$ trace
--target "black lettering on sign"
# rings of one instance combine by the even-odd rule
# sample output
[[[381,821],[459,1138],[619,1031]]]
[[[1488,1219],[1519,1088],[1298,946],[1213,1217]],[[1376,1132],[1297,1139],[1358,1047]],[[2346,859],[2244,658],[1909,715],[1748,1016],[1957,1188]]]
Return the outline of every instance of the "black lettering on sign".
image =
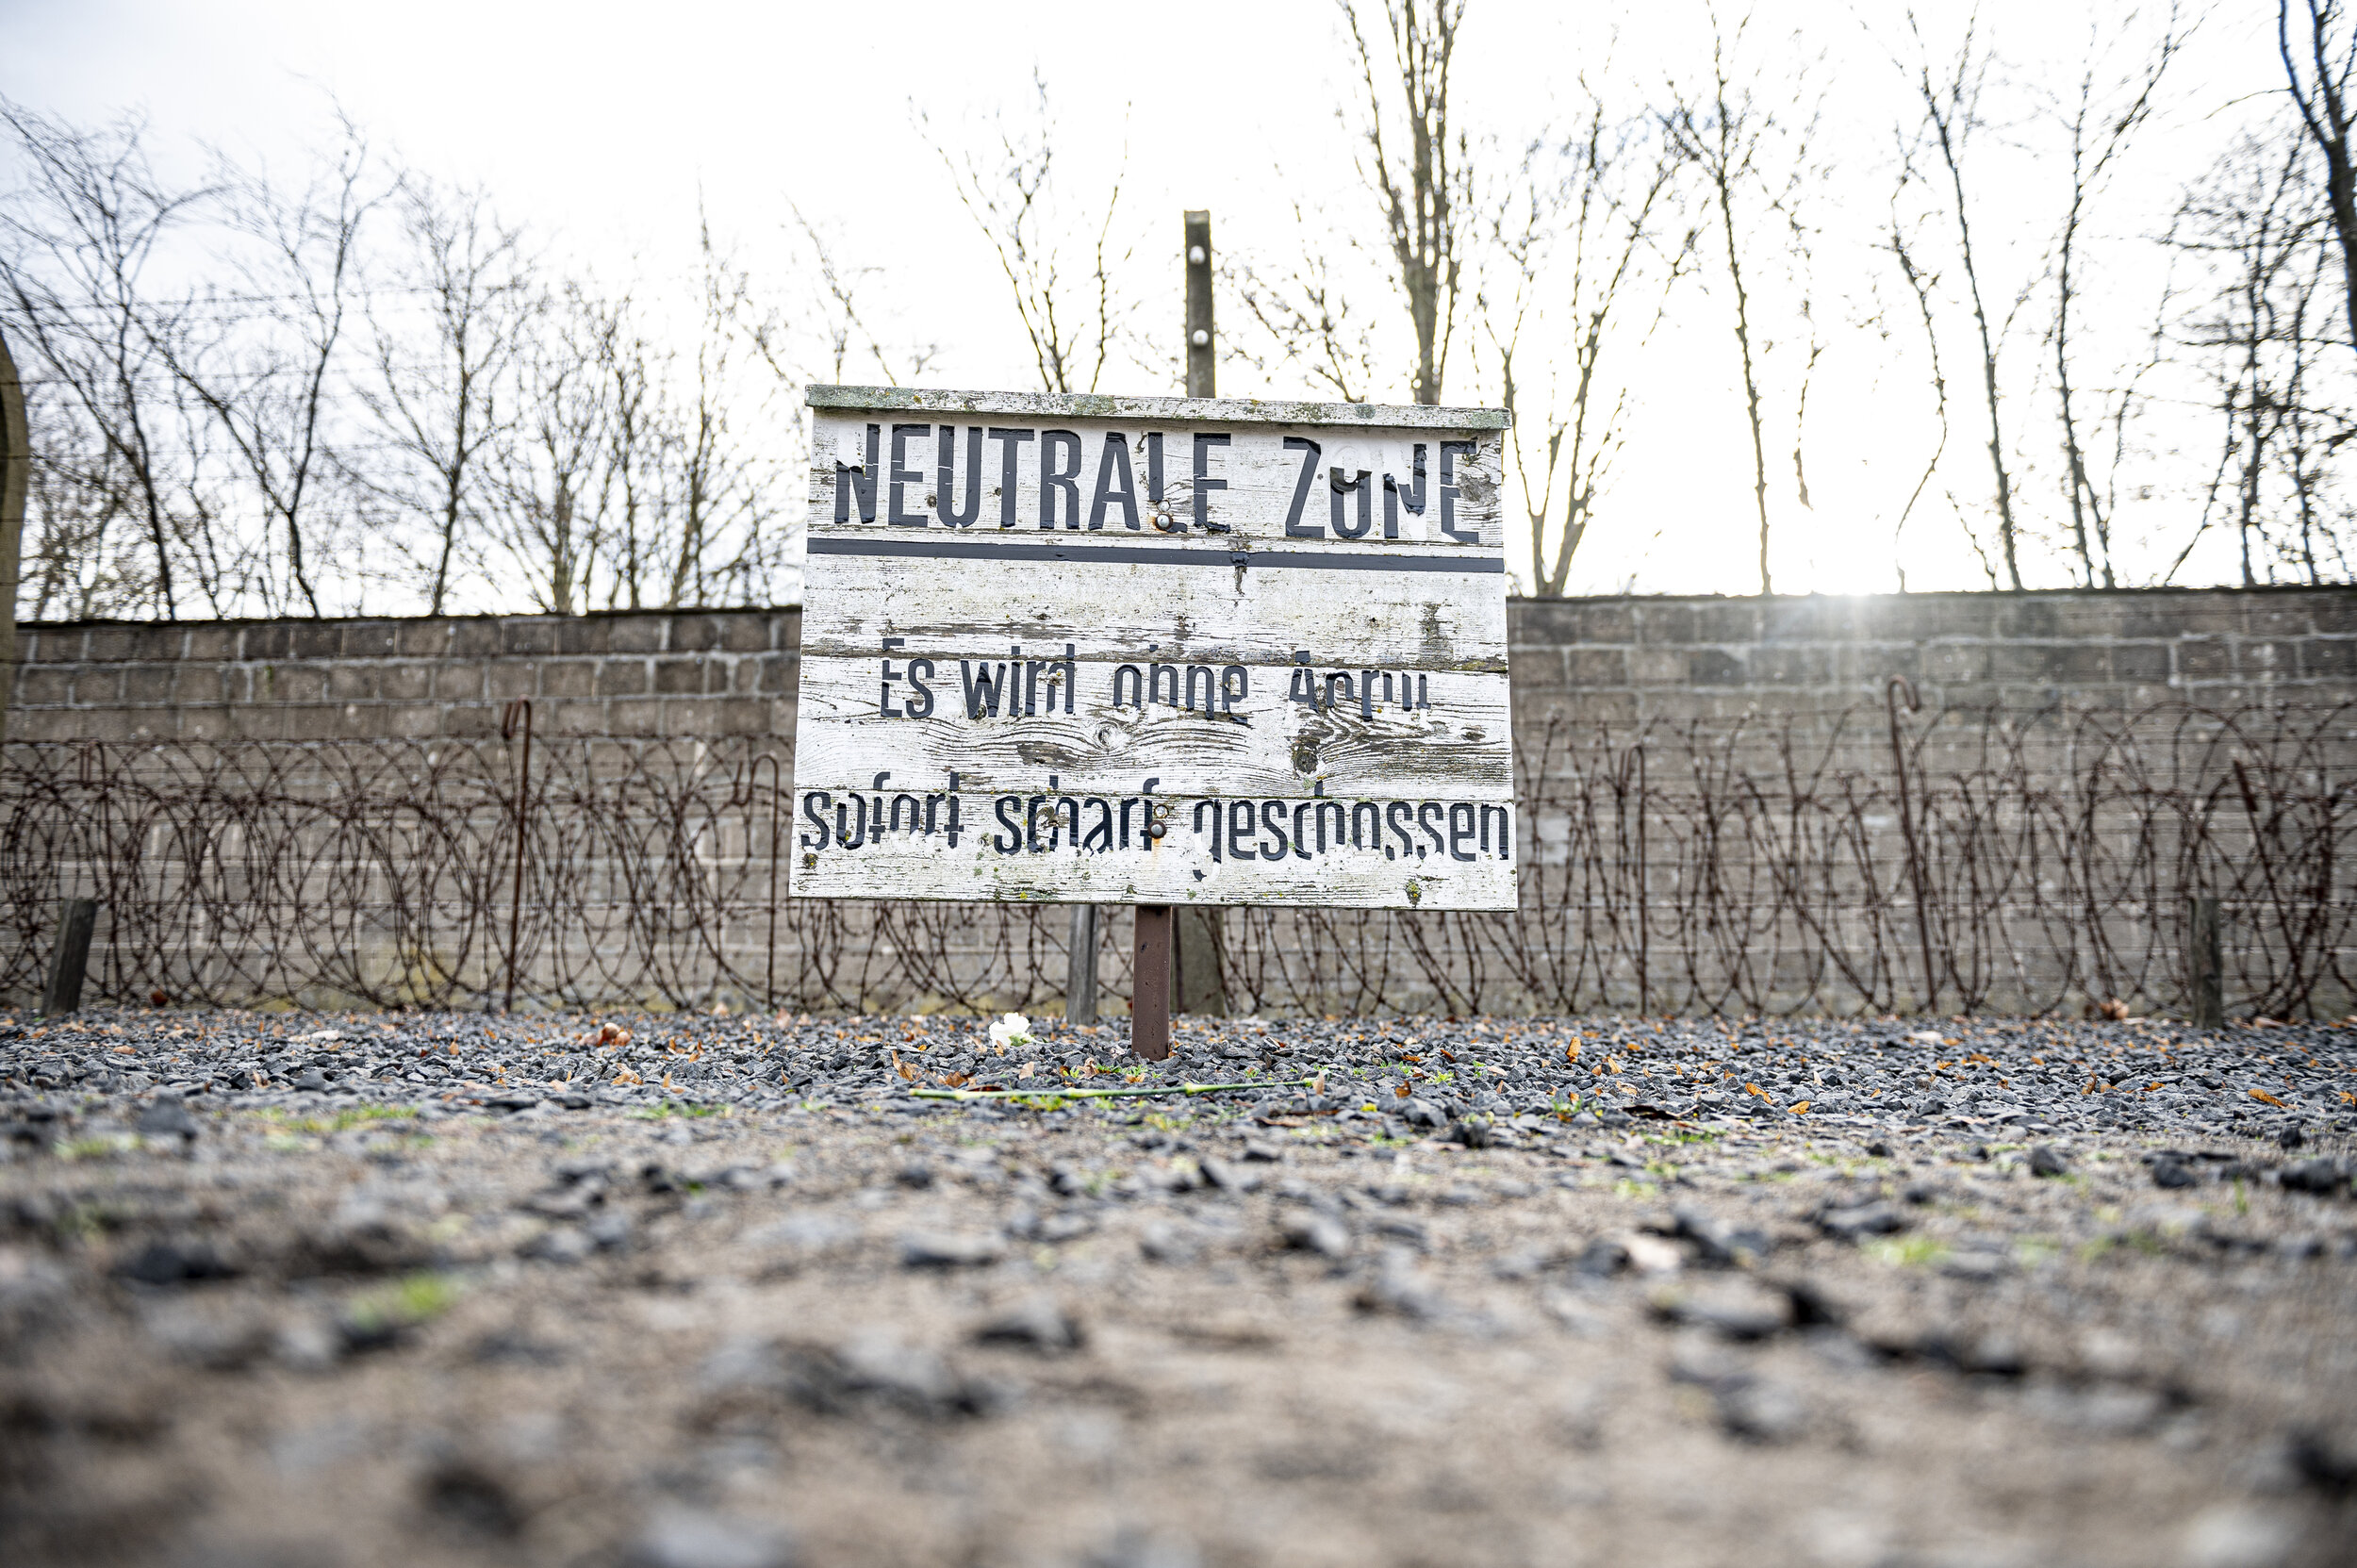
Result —
[[[1273,850],[1264,850],[1261,852],[1263,859],[1279,860],[1286,858],[1291,847],[1285,825],[1285,802],[1281,801],[1269,801],[1262,803],[1261,810],[1261,827],[1264,835],[1275,840],[1277,847]]]
[[[1470,441],[1444,441],[1440,443],[1441,459],[1439,493],[1441,533],[1457,542],[1478,543],[1478,529],[1461,532],[1454,526],[1455,507],[1459,491],[1454,481],[1453,457],[1459,453],[1470,457],[1477,449],[1477,444]]]
[[[1393,801],[1386,810],[1386,820],[1399,842],[1399,853],[1396,858],[1405,858],[1411,853],[1420,860],[1425,852],[1415,842],[1412,835],[1413,818],[1409,803],[1405,801]],[[1386,859],[1394,858],[1389,847],[1386,848]]]
[[[1249,725],[1249,716],[1235,713],[1236,706],[1249,695],[1249,674],[1245,667],[1235,665],[1224,666],[1221,676],[1221,692],[1223,715],[1240,724]]]
[[[865,462],[856,468],[843,464],[838,457],[835,467],[834,522],[843,523],[849,521],[851,506],[855,499],[861,521],[873,523],[876,514],[876,476],[880,456],[880,426],[870,423],[865,428]]]
[[[920,437],[931,434],[930,424],[896,424],[892,428],[886,520],[889,526],[925,527],[928,520],[923,511],[910,511],[902,504],[905,487],[923,485],[921,471],[907,466],[907,440],[913,436]]]
[[[946,526],[963,528],[978,520],[981,499],[981,451],[984,435],[982,426],[967,428],[966,480],[963,508],[951,505],[955,490],[953,469],[956,428],[946,424],[939,427],[937,457],[936,514]]]
[[[1354,849],[1382,848],[1382,816],[1379,802],[1361,801],[1352,805],[1350,820],[1350,843]],[[1386,858],[1392,858],[1390,850],[1386,850]]]
[[[1194,437],[1193,485],[1193,513],[1195,529],[1205,532],[1232,532],[1228,524],[1210,520],[1209,501],[1211,492],[1228,488],[1228,480],[1210,476],[1208,469],[1210,448],[1229,446],[1230,437],[1226,434],[1198,433]]]
[[[1366,470],[1360,470],[1354,479],[1345,484],[1343,469],[1336,467],[1329,470],[1329,520],[1332,533],[1338,536],[1356,539],[1366,536],[1372,526],[1373,474]],[[1346,499],[1356,496],[1355,527],[1346,522]]]
[[[1384,477],[1385,499],[1384,537],[1391,540],[1398,537],[1398,513],[1402,504],[1412,515],[1423,516],[1426,503],[1426,447],[1424,443],[1415,443],[1411,450],[1412,487],[1401,486],[1388,471]]]
[[[1102,530],[1109,506],[1118,504],[1126,527],[1132,532],[1141,530],[1128,447],[1125,438],[1117,433],[1107,433],[1087,524],[1091,531]]]
[[[917,658],[910,661],[906,668],[906,678],[914,694],[903,701],[906,716],[915,718],[928,718],[933,711],[934,698],[931,687],[927,683],[934,674],[934,662],[928,658]]]
[[[1029,429],[991,428],[987,433],[990,438],[1001,444],[1000,528],[1005,529],[1016,527],[1016,509],[1018,491],[1018,462],[1021,445],[1034,439],[1034,432]]]
[[[1002,699],[1006,693],[1008,666],[1002,663],[995,667],[986,662],[978,667],[964,660],[960,660],[961,684],[969,719],[998,717]]]
[[[1008,795],[997,798],[995,804],[996,818],[1005,832],[992,836],[991,843],[999,852],[1011,854],[1020,851],[1023,846],[1022,824],[1014,813],[1022,806],[1022,797]]]
[[[1149,667],[1147,701],[1162,702],[1174,708],[1179,707],[1180,699],[1180,678],[1178,667],[1174,664],[1151,663]],[[1167,679],[1167,696],[1163,695],[1165,676]]]
[[[1077,662],[1074,644],[1067,642],[1063,660],[1039,660],[1039,666],[1049,672],[1050,690],[1048,708],[1053,715],[1058,685],[1062,690],[1064,714],[1074,713],[1073,694],[1077,680]]]
[[[1244,839],[1255,832],[1256,824],[1253,802],[1247,800],[1232,801],[1228,809],[1228,852],[1230,859],[1250,861],[1260,858],[1257,850],[1246,846]]]
[[[1449,852],[1452,859],[1468,863],[1474,862],[1476,857],[1472,849],[1466,848],[1475,838],[1477,815],[1475,806],[1468,802],[1454,802],[1448,807],[1449,835]]]
[[[825,791],[807,791],[803,797],[803,815],[816,831],[816,836],[806,833],[799,835],[798,844],[805,850],[823,849],[831,840],[826,814],[832,806],[832,795]]]
[[[1416,824],[1430,838],[1433,852],[1437,853],[1445,850],[1445,840],[1441,828],[1435,820],[1444,815],[1444,807],[1440,801],[1425,801],[1417,808]],[[1423,851],[1420,847],[1419,853],[1421,859]]]
[[[892,685],[901,676],[895,669],[892,660],[887,657],[882,661],[880,708],[880,717],[902,717],[901,712],[893,706]],[[904,637],[887,637],[882,639],[882,645],[887,651],[906,645]]]
[[[1285,523],[1284,533],[1290,537],[1319,537],[1325,535],[1324,523],[1303,523],[1303,518],[1319,465],[1321,451],[1319,443],[1303,437],[1288,437],[1282,441],[1286,451],[1302,451],[1303,457]]]
[[[1201,681],[1202,703],[1201,710],[1206,718],[1213,716],[1216,694],[1214,668],[1205,665],[1191,665],[1187,667],[1184,710],[1191,713],[1196,711],[1197,676]]]
[[[1145,702],[1144,692],[1144,672],[1135,663],[1117,666],[1113,673],[1112,705],[1116,709],[1126,706],[1143,708]],[[1129,683],[1128,699],[1124,698],[1124,679],[1126,675]]]
[[[1501,859],[1509,858],[1511,814],[1509,809],[1502,805],[1485,804],[1480,808],[1480,848],[1484,850],[1491,850],[1490,830],[1493,813],[1497,822],[1497,846],[1494,853]]]
[[[1079,846],[1085,853],[1104,853],[1110,851],[1113,847],[1113,809],[1112,803],[1103,798],[1090,797],[1085,802],[1096,811],[1096,816]]]
[[[1071,431],[1047,430],[1042,435],[1040,499],[1038,525],[1042,531],[1057,527],[1056,497],[1063,497],[1063,527],[1076,532],[1080,527],[1080,500],[1076,482],[1081,466],[1080,437]]]

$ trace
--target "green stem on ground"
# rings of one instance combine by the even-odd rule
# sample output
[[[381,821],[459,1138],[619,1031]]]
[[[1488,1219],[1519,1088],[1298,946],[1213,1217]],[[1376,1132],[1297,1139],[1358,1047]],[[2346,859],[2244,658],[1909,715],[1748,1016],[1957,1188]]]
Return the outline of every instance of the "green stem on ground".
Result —
[[[1168,1095],[1192,1097],[1221,1092],[1310,1086],[1323,1074],[1298,1080],[1202,1084],[1189,1083],[1113,1088],[1079,1088],[1047,1085],[1037,1088],[975,1090],[922,1088],[910,1091],[914,1098],[960,1101],[1026,1098],[1129,1098]]]

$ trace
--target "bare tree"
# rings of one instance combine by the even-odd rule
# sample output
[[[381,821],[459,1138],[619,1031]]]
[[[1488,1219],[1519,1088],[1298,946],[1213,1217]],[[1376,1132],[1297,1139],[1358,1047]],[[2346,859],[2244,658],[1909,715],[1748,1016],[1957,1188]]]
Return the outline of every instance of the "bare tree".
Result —
[[[2324,384],[2324,351],[2334,346],[2324,326],[2330,279],[2337,271],[2328,193],[2317,187],[2317,152],[2307,139],[2247,135],[2187,196],[2172,239],[2206,267],[2215,287],[2188,334],[2216,388],[2221,440],[2199,524],[2164,580],[2182,567],[2204,533],[2222,516],[2232,520],[2245,586],[2278,580],[2279,561],[2310,584],[2324,582],[2328,556],[2346,577],[2349,506],[2333,501],[2331,464],[2356,432],[2342,398],[2332,397]]]
[[[1640,350],[1665,317],[1673,288],[1692,258],[1697,231],[1692,225],[1663,227],[1684,155],[1652,116],[1617,120],[1584,80],[1588,100],[1580,127],[1559,147],[1527,156],[1508,205],[1498,213],[1489,237],[1507,300],[1482,299],[1485,328],[1498,359],[1502,400],[1512,420],[1508,440],[1523,488],[1536,596],[1563,596],[1574,558],[1596,512],[1600,492],[1625,438],[1630,389],[1606,358],[1616,348],[1622,360]],[[1534,329],[1551,352],[1543,398],[1530,409],[1518,366]],[[1563,171],[1551,180],[1539,172],[1556,158]]]
[[[568,283],[537,301],[519,356],[517,417],[502,431],[493,520],[496,541],[519,570],[533,603],[545,612],[568,616],[585,608],[592,573],[604,542],[605,511],[613,482],[608,443],[611,424],[606,381],[598,359],[598,339],[603,324],[600,307],[577,283]]]
[[[145,125],[132,119],[94,132],[0,101],[0,124],[17,149],[25,183],[0,210],[0,311],[27,361],[26,374],[59,390],[54,407],[74,419],[107,449],[106,473],[119,484],[150,553],[138,601],[174,619],[180,604],[174,572],[176,457],[167,438],[172,395],[164,355],[188,322],[187,302],[157,303],[146,291],[146,274],[161,245],[213,191],[172,190],[154,173],[144,147]]]
[[[2099,99],[2092,45],[2066,121],[2070,153],[2069,194],[2056,247],[2056,289],[2051,334],[2073,546],[2085,586],[2115,586],[2108,497],[2092,480],[2074,399],[2072,318],[2085,287],[2083,235],[2093,207],[2138,131],[2149,121],[2163,79],[2184,41],[2173,7],[2156,45],[2121,92]],[[2118,393],[2114,430],[2122,430],[2134,393],[2134,382]]]
[[[1360,67],[1366,116],[1360,172],[1377,199],[1417,348],[1410,390],[1417,404],[1439,404],[1464,278],[1464,253],[1473,212],[1473,162],[1469,138],[1451,122],[1449,92],[1455,47],[1466,10],[1462,0],[1381,0],[1389,58],[1379,62],[1355,0],[1339,0]],[[1387,128],[1388,81],[1397,82],[1397,129]]]
[[[1115,289],[1114,274],[1130,256],[1113,238],[1127,159],[1126,146],[1086,252],[1086,270],[1075,280],[1057,199],[1055,125],[1045,78],[1034,75],[1036,124],[1021,131],[1009,127],[1003,113],[993,120],[994,145],[986,155],[954,154],[921,110],[915,115],[916,127],[948,170],[959,199],[989,242],[1008,284],[1043,389],[1057,392],[1096,391],[1131,310]]]
[[[429,520],[432,529],[419,563],[429,615],[444,614],[457,553],[479,526],[488,458],[509,416],[507,382],[531,305],[529,263],[521,229],[500,223],[481,188],[446,188],[413,173],[401,180],[395,202],[403,245],[388,276],[401,289],[395,305],[371,301],[375,374],[361,395],[401,468],[393,472],[375,468],[367,482],[409,514]]]
[[[361,230],[382,196],[365,137],[351,120],[338,114],[341,136],[331,165],[314,173],[299,193],[281,190],[265,174],[233,175],[229,181],[232,226],[250,247],[231,264],[245,297],[262,308],[239,314],[214,289],[212,329],[206,336],[184,335],[163,343],[164,356],[184,386],[215,419],[262,504],[271,531],[284,539],[286,582],[264,586],[281,603],[299,603],[314,617],[323,614],[319,586],[329,487],[339,474],[335,409],[343,391],[344,332],[363,295]]]
[[[1692,90],[1674,89],[1666,126],[1705,184],[1706,203],[1717,223],[1733,310],[1733,327],[1753,456],[1760,593],[1772,592],[1770,553],[1771,531],[1761,359],[1766,346],[1755,338],[1753,314],[1756,268],[1746,254],[1760,233],[1777,234],[1788,256],[1803,240],[1792,205],[1802,179],[1813,117],[1790,124],[1763,103],[1734,60],[1748,29],[1748,16],[1729,32],[1713,10],[1708,81]],[[1788,140],[1788,155],[1772,170],[1768,143],[1776,137]],[[1795,70],[1788,80],[1797,106],[1805,87],[1805,74]],[[1801,474],[1796,425],[1796,478]]]
[[[1917,41],[1919,59],[1914,85],[1924,108],[1925,124],[1952,193],[1959,259],[1979,338],[1983,389],[1989,432],[1987,444],[2002,556],[2010,588],[2022,589],[2013,486],[2003,436],[1999,364],[2003,329],[1992,329],[1975,252],[1964,167],[1970,140],[1983,124],[1979,107],[1991,56],[1977,41],[1977,13],[1969,19],[1953,65],[1936,81],[1917,20],[1910,10],[1907,20]],[[2026,289],[2015,307],[2027,298]]]
[[[2295,41],[2292,0],[2278,0],[2278,41],[2290,95],[2308,135],[2325,162],[2325,201],[2340,254],[2343,300],[2351,348],[2357,348],[2357,163],[2350,147],[2352,74],[2357,74],[2357,29],[2347,29],[2340,0],[2303,0],[2304,15]]]
[[[1336,269],[1331,253],[1337,246],[1346,254],[1358,252],[1360,241],[1345,229],[1313,221],[1306,205],[1296,202],[1291,209],[1295,239],[1287,263],[1266,263],[1234,251],[1224,253],[1219,264],[1219,280],[1243,310],[1248,330],[1226,334],[1222,350],[1265,375],[1280,366],[1289,367],[1345,403],[1366,402],[1376,384],[1376,332],[1368,312],[1352,309],[1352,287]]]

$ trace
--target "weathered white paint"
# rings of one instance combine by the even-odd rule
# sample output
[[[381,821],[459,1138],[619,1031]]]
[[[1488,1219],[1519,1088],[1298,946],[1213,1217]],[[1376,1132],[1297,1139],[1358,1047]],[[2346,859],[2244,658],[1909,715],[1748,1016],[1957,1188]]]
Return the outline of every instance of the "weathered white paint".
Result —
[[[1136,792],[1147,776],[1172,794],[1306,795],[1321,782],[1329,795],[1394,791],[1497,801],[1511,797],[1509,717],[1503,676],[1378,669],[1368,715],[1354,693],[1368,670],[1291,666],[1133,665],[1134,678],[1111,660],[1077,659],[1073,711],[1067,714],[1054,671],[1038,678],[1039,714],[968,719],[958,660],[934,658],[930,718],[884,718],[883,658],[803,656],[795,774],[801,787],[865,787],[876,771],[891,770],[898,788],[942,788],[953,769],[971,791],[1033,790],[1053,773],[1065,792]],[[901,714],[918,700],[905,677],[914,647],[893,651],[892,707]],[[1249,694],[1228,708],[1216,696],[1222,674],[1244,668]],[[1195,712],[1155,699],[1131,702],[1140,688],[1200,700]],[[1320,708],[1291,699],[1298,668],[1302,686],[1320,695]],[[1402,709],[1402,692],[1431,706]],[[1010,663],[1002,643],[993,669]],[[1386,672],[1394,698],[1381,700]]]
[[[1497,411],[813,388],[814,457],[796,759],[796,893],[807,896],[1498,908],[1513,904],[1514,867]],[[972,716],[965,698],[985,669],[1020,674],[1036,660],[1032,712]],[[1084,845],[1041,837],[1042,814],[1096,824]],[[909,680],[918,660],[930,662],[930,712]],[[1159,840],[1144,834],[1148,799],[1168,815]],[[952,847],[945,819],[954,790],[962,830]],[[939,477],[943,428],[950,431],[950,483]]]

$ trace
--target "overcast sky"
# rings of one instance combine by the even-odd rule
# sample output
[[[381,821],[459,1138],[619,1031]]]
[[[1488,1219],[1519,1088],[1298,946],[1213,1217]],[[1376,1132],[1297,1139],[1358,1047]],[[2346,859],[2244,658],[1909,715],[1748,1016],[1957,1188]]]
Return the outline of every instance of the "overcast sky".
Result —
[[[996,107],[1024,110],[1034,69],[1052,84],[1078,199],[1094,196],[1127,153],[1123,237],[1139,247],[1140,321],[1166,354],[1177,347],[1179,210],[1210,206],[1223,249],[1282,249],[1297,201],[1371,227],[1347,131],[1335,121],[1352,73],[1330,6],[1312,0],[1200,0],[1182,8],[1072,4],[558,6],[447,0],[368,8],[297,0],[0,0],[0,93],[83,121],[140,109],[167,147],[208,140],[241,157],[292,164],[321,133],[327,92],[413,165],[492,186],[509,215],[531,222],[607,279],[680,277],[688,265],[699,200],[756,269],[789,266],[791,205],[828,228],[848,260],[878,269],[871,295],[897,333],[944,348],[928,379],[941,386],[1031,388],[1036,382],[996,268],[912,115],[922,110],[945,141],[972,143]],[[1897,16],[1879,6],[1762,5],[1753,25],[1754,55],[1778,77],[1808,61],[1824,107],[1819,150],[1837,164],[1816,195],[1821,244],[1814,311],[1825,346],[1807,405],[1811,506],[1776,499],[1778,588],[1838,592],[1916,587],[1986,586],[1953,512],[1921,510],[1895,544],[1893,521],[1929,451],[1928,380],[1872,241],[1888,200],[1890,129],[1905,111]],[[1723,310],[1699,292],[1647,352],[1632,440],[1573,580],[1575,590],[1742,591],[1755,587],[1750,458]],[[1474,129],[1510,145],[1564,118],[1574,74],[1607,70],[1640,88],[1706,64],[1703,6],[1672,0],[1627,8],[1473,0],[1457,91]],[[2124,258],[2103,289],[2117,338],[2146,331],[2162,275],[2154,246],[2181,188],[2277,81],[2270,9],[2244,3],[2210,19],[2098,226]],[[1981,8],[2017,81],[1987,152],[1986,226],[1999,294],[2037,272],[2056,217],[2052,125],[2038,116],[2036,84],[2065,91],[2092,38],[2130,52],[2148,32],[2120,32],[2116,5],[2012,0]],[[2172,480],[2122,520],[2160,543],[2187,533],[2199,498]],[[1975,504],[1974,440],[1964,406],[1942,482]],[[1106,390],[1173,391],[1159,364],[1122,366]],[[1495,395],[1461,346],[1448,402]],[[1302,392],[1228,362],[1223,393]],[[2035,331],[2018,343],[2024,428],[2033,432]],[[2178,581],[2219,581],[2232,569],[2223,551],[2200,551]],[[1963,7],[1928,5],[1925,26],[1944,41],[1964,20]],[[1378,396],[1405,398],[1405,359]]]

